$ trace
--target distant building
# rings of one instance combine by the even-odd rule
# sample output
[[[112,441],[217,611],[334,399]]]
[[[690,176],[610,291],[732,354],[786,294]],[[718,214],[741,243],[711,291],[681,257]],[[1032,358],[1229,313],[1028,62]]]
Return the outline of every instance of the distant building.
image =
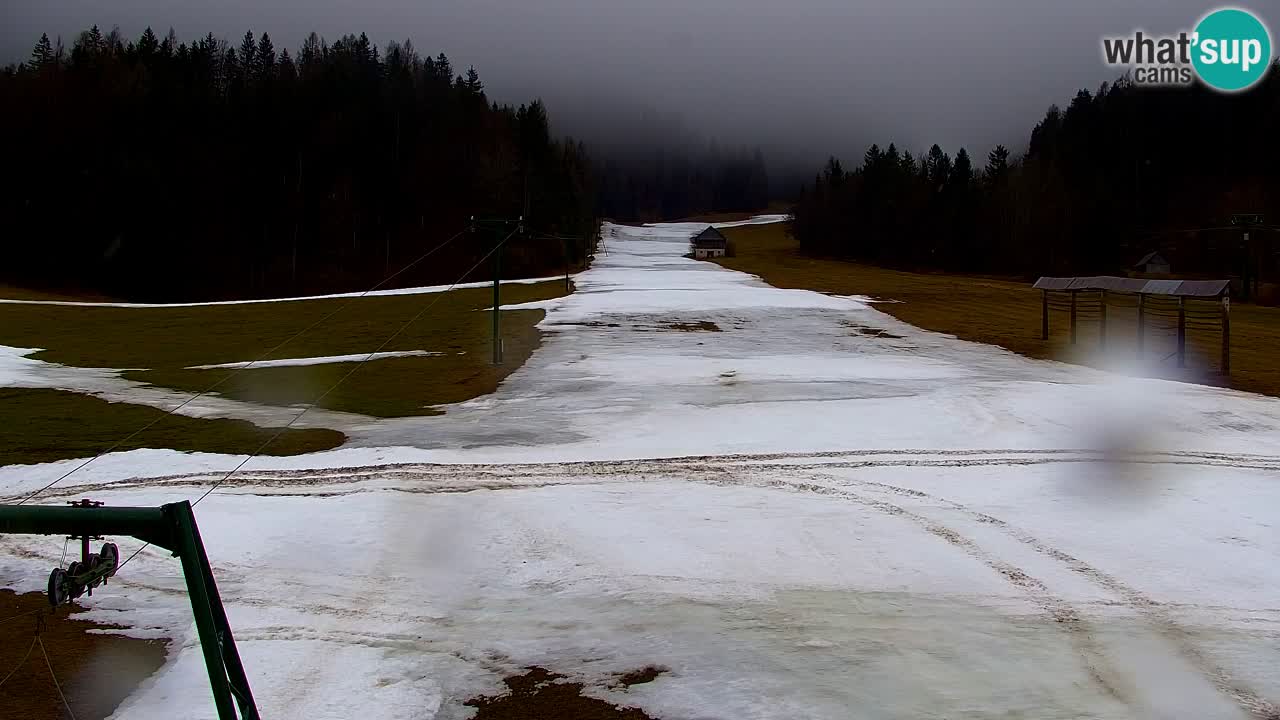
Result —
[[[698,259],[721,257],[726,256],[727,241],[723,234],[713,227],[709,226],[707,228],[693,237],[692,241],[694,257]]]
[[[1171,271],[1169,262],[1155,250],[1146,255],[1135,264],[1133,268],[1136,272],[1151,274],[1161,274],[1165,275],[1170,274]]]

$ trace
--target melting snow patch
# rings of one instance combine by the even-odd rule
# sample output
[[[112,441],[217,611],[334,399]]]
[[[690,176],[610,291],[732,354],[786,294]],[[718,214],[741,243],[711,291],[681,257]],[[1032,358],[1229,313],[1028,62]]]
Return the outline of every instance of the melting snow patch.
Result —
[[[232,369],[245,368],[251,366],[255,368],[301,366],[354,362],[401,357],[414,357],[439,356],[445,354],[441,352],[415,350],[410,351],[395,351],[326,356],[255,361],[248,361],[192,366],[184,368],[189,370]]]
[[[0,299],[0,304],[15,304],[90,307],[145,308],[181,308],[285,302],[297,301],[427,294],[453,290],[491,287],[492,281],[474,282],[368,291],[306,296],[241,300],[176,303],[85,302],[81,301]],[[563,280],[563,275],[545,277],[520,279],[503,279],[501,285],[532,284]]]

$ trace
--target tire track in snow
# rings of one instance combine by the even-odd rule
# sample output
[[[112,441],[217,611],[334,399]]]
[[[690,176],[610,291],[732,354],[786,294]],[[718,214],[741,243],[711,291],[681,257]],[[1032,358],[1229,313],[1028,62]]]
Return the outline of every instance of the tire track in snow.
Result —
[[[1141,708],[1134,689],[1112,665],[1103,648],[1093,635],[1089,625],[1069,603],[1052,593],[1044,582],[1017,566],[991,555],[972,540],[950,527],[893,503],[869,497],[844,489],[816,483],[773,479],[760,482],[759,486],[837,497],[914,523],[930,534],[962,550],[971,557],[990,568],[1033,601],[1062,629],[1079,655],[1088,676],[1109,696],[1128,707]]]
[[[1280,720],[1280,707],[1232,678],[1224,668],[1216,664],[1192,643],[1189,633],[1162,609],[1162,604],[1113,576],[1049,544],[1027,531],[984,512],[974,510],[963,504],[915,489],[861,479],[831,477],[838,483],[851,482],[858,486],[898,495],[928,500],[970,517],[979,522],[997,527],[1016,540],[1123,599],[1125,605],[1134,609],[1157,630],[1160,636],[1170,641],[1184,658],[1221,693],[1250,715],[1261,720]]]
[[[516,479],[561,478],[543,485],[598,481],[599,477],[633,476],[653,473],[721,474],[745,469],[783,471],[830,468],[1015,466],[1057,463],[1115,463],[1187,465],[1280,471],[1280,456],[1183,451],[1150,452],[1117,459],[1099,451],[1078,449],[988,450],[954,450],[876,449],[820,452],[690,456],[633,460],[500,464],[452,464],[412,463],[309,469],[240,471],[223,483],[228,489],[253,487],[276,488],[353,484],[365,481],[404,482],[406,487],[381,486],[371,489],[412,492],[460,492],[484,489],[497,490],[539,486],[532,482],[512,482]],[[205,485],[222,474],[208,471],[165,476],[137,477],[113,481],[62,486],[44,495],[49,498],[74,497],[85,493],[150,488],[179,488]],[[768,464],[776,460],[834,459],[860,457],[868,459],[832,462]],[[423,488],[420,483],[441,478],[467,479],[467,483]],[[323,496],[324,492],[300,493]],[[491,478],[488,483],[475,478]],[[336,490],[333,495],[348,494]]]
[[[839,496],[886,513],[904,517],[984,563],[1031,598],[1070,633],[1093,679],[1112,696],[1129,704],[1130,690],[1117,681],[1100,647],[1074,607],[1052,594],[1044,583],[1022,569],[990,555],[970,539],[940,523],[895,504],[819,483],[761,479],[753,476],[851,467],[1024,465],[1048,462],[1097,462],[1114,460],[1092,450],[951,450],[871,449],[843,451],[696,456],[637,460],[514,464],[448,464],[412,463],[304,470],[250,471],[233,477],[228,488],[277,490],[263,494],[333,496],[362,492],[460,493],[481,490],[529,489],[567,484],[685,479],[713,484],[755,484]],[[822,476],[838,484],[853,484],[868,490],[929,500],[993,526],[1122,599],[1122,605],[1133,607],[1199,672],[1225,696],[1256,719],[1280,720],[1276,705],[1235,680],[1194,645],[1191,637],[1158,603],[1122,581],[1000,519],[946,499],[908,488],[862,480]],[[1265,455],[1183,451],[1138,454],[1133,461],[1278,470],[1280,458]],[[203,486],[216,474],[207,472],[69,486],[50,497],[108,491]],[[835,462],[805,464],[770,461],[832,458]],[[865,458],[842,463],[839,458]]]

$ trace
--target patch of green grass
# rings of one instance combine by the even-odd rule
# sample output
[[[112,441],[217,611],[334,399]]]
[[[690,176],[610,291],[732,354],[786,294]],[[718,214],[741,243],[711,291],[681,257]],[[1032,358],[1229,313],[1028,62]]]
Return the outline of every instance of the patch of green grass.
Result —
[[[0,345],[43,348],[34,359],[83,367],[130,368],[125,378],[195,393],[224,380],[215,392],[235,399],[278,405],[309,404],[355,366],[349,363],[268,368],[189,370],[189,366],[276,359],[418,350],[443,353],[437,356],[381,359],[368,362],[320,402],[320,407],[381,417],[433,414],[432,406],[462,401],[492,392],[506,376],[522,365],[541,341],[535,325],[545,316],[542,310],[503,311],[504,364],[491,366],[491,319],[492,289],[479,288],[427,294],[167,308],[78,307],[0,304]],[[564,296],[563,280],[542,283],[502,285],[502,304],[513,304]],[[314,328],[263,359],[264,352],[318,322]],[[380,346],[420,312],[389,344]]]
[[[146,406],[112,402],[72,392],[48,389],[0,388],[0,465],[39,463],[92,456],[107,449],[130,433],[163,416],[164,411]],[[171,414],[120,446],[119,451],[147,448],[169,448],[177,450],[240,454],[251,454],[279,430],[272,428],[261,428],[247,421],[227,419],[203,419]],[[294,455],[336,448],[346,440],[341,432],[324,429],[288,429],[264,449],[264,455]]]

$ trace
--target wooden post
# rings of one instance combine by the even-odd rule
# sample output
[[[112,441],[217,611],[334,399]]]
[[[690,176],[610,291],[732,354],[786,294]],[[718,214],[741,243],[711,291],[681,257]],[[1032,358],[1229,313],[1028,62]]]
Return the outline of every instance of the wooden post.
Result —
[[[1140,360],[1144,352],[1145,328],[1144,301],[1146,295],[1139,293],[1137,306],[1138,312],[1137,339],[1137,352]]]
[[[1042,290],[1042,340],[1048,340],[1049,336],[1049,309],[1048,290]]]
[[[1078,291],[1070,291],[1070,343],[1075,346],[1077,339],[1077,297]]]
[[[1180,369],[1185,367],[1186,329],[1185,302],[1185,297],[1179,295],[1178,300],[1178,329],[1177,354],[1178,360],[1177,365]]]
[[[1099,290],[1099,310],[1100,314],[1099,319],[1099,327],[1100,347],[1105,350],[1107,339],[1107,311],[1106,290]]]
[[[1224,295],[1222,299],[1222,375],[1229,375],[1230,371],[1230,303],[1229,296]]]

